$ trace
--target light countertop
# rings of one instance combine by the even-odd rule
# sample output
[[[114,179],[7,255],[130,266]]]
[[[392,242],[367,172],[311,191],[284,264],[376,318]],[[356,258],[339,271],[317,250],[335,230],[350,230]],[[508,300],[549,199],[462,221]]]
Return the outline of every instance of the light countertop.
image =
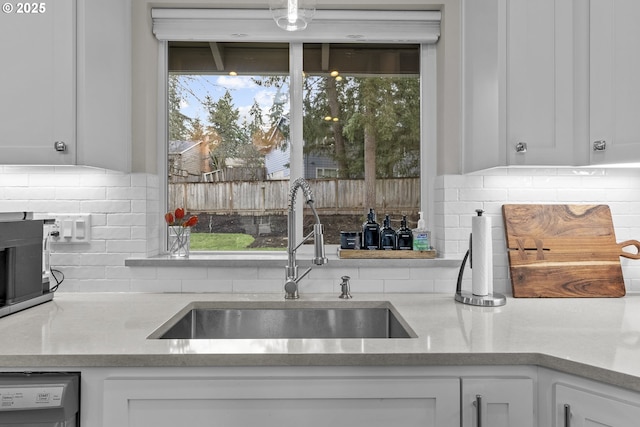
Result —
[[[618,299],[508,299],[506,306],[495,308],[471,307],[454,302],[453,295],[413,294],[359,294],[353,291],[354,301],[390,301],[417,334],[419,338],[403,339],[323,339],[163,340],[146,339],[152,332],[189,303],[195,301],[283,301],[283,294],[153,294],[131,293],[58,293],[52,301],[0,319],[0,368],[36,368],[47,369],[66,368],[150,366],[204,366],[413,365],[537,365],[640,391],[640,295],[631,295]],[[301,295],[300,303],[307,301],[337,301],[337,295]]]

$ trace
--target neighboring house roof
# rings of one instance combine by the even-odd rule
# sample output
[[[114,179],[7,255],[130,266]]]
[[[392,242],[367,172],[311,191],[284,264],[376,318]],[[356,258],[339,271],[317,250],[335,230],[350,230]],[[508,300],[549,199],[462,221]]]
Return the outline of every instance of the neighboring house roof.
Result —
[[[196,147],[202,143],[202,141],[169,141],[169,148],[168,150],[169,154],[183,154],[188,151]]]

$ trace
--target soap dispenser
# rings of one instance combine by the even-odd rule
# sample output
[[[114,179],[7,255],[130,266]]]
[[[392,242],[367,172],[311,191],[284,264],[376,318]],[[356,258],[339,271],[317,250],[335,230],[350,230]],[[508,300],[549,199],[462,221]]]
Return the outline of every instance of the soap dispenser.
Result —
[[[380,233],[380,249],[385,250],[396,250],[396,232],[391,228],[389,215],[387,214],[383,222],[383,227]]]
[[[376,222],[376,218],[374,210],[371,207],[367,216],[367,221],[363,224],[362,243],[362,249],[367,250],[375,250],[379,248],[380,244],[380,225]]]
[[[401,221],[401,226],[398,230],[396,234],[397,234],[397,242],[396,246],[397,250],[413,250],[413,235],[411,230],[407,226],[407,219],[405,214]]]
[[[423,218],[423,212],[419,212],[419,219],[417,224],[417,228],[412,230],[413,238],[413,250],[426,251],[431,249],[430,244],[430,234],[426,227],[425,222]]]

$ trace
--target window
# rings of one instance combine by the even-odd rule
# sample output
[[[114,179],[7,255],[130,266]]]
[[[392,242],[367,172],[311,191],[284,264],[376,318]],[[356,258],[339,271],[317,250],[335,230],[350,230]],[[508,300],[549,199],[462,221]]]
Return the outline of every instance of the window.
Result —
[[[388,213],[398,224],[403,214],[417,222],[417,211],[425,209],[423,181],[435,173],[424,169],[425,141],[424,123],[425,79],[435,83],[434,66],[424,67],[428,46],[423,43],[396,43],[390,35],[388,41],[355,43],[351,40],[304,43],[254,40],[228,41],[224,35],[208,36],[202,41],[171,40],[166,42],[167,106],[167,209],[183,206],[201,219],[192,233],[192,250],[268,250],[286,247],[286,216],[289,177],[303,176],[311,182],[319,212],[326,229],[325,243],[339,243],[339,231],[359,228],[364,214],[372,206],[380,216]],[[154,17],[154,30],[158,36],[163,21]],[[290,90],[290,86],[304,88]]]

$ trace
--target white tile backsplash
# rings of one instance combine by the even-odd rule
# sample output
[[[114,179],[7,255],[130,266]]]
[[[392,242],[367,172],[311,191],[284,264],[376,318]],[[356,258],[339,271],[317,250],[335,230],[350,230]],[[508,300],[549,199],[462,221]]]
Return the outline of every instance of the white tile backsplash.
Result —
[[[124,260],[133,257],[143,257],[158,254],[160,246],[158,229],[162,224],[163,209],[159,206],[159,177],[147,174],[127,174],[93,168],[40,166],[0,166],[0,211],[32,211],[40,213],[90,213],[92,217],[92,240],[89,244],[53,245],[52,264],[65,274],[64,291],[105,292],[256,292],[281,293],[285,266],[277,268],[125,267]],[[501,206],[506,203],[603,203],[611,207],[617,240],[640,239],[640,169],[568,168],[499,168],[473,174],[439,176],[434,181],[435,214],[432,236],[440,256],[461,260],[468,247],[472,216],[481,207],[493,221],[494,275],[494,291],[511,293],[501,214]],[[338,292],[341,275],[351,275],[352,292],[453,292],[459,268],[410,268],[379,267],[341,268],[329,265],[313,269],[302,285],[305,292]],[[627,290],[640,292],[640,261],[621,259]],[[466,271],[463,284],[470,287],[470,273]]]

